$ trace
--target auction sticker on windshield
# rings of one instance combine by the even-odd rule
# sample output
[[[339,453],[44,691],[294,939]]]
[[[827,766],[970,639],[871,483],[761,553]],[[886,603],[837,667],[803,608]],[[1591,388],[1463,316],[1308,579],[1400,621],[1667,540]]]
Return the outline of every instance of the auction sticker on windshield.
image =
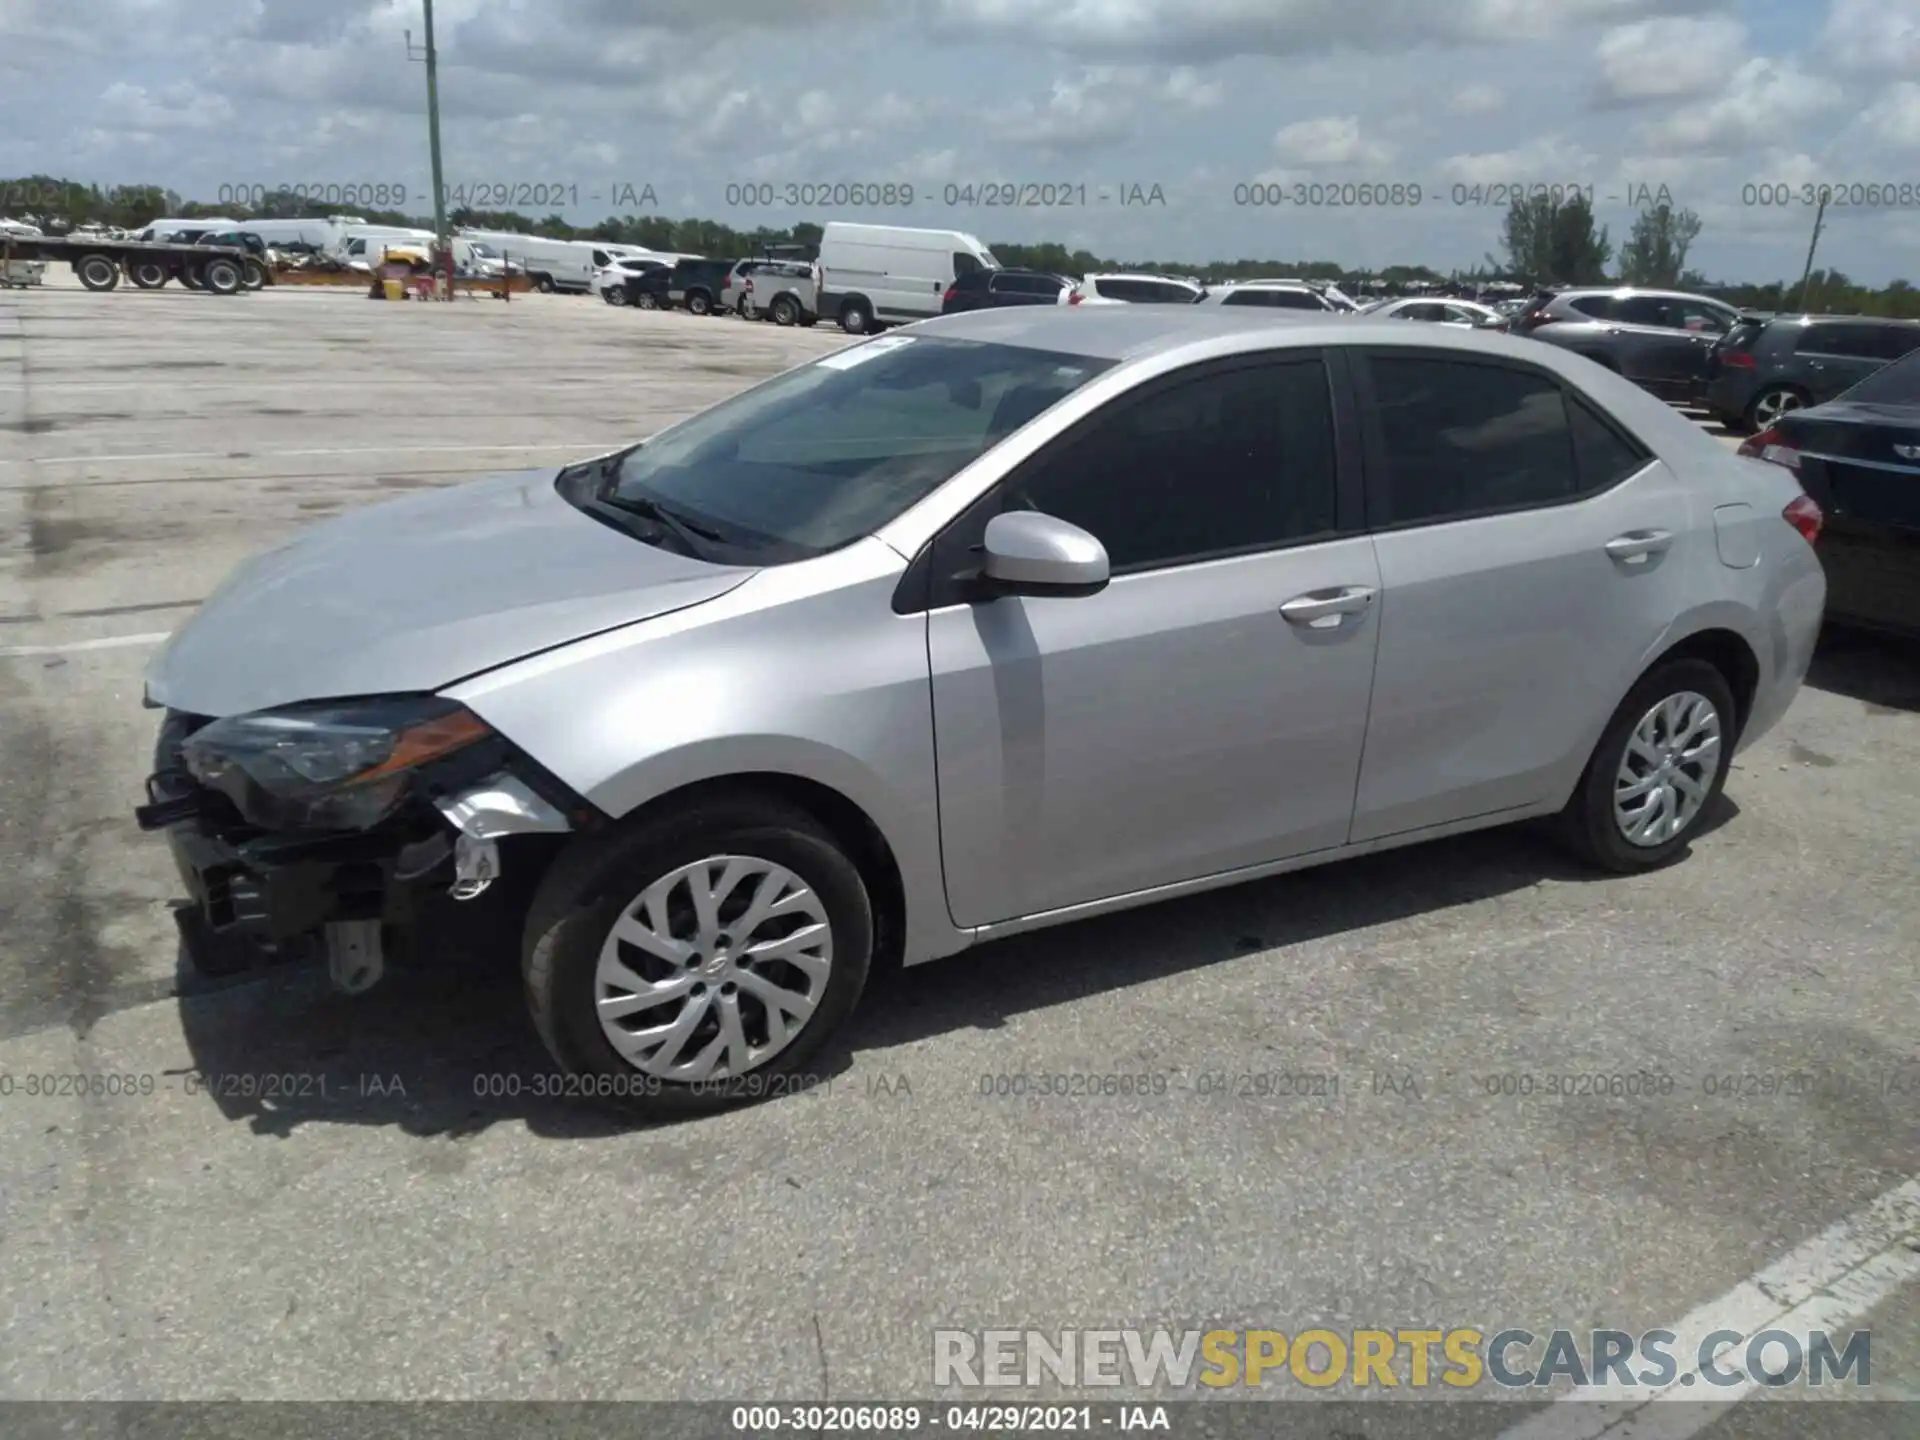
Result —
[[[839,370],[846,370],[889,352],[913,344],[917,337],[907,336],[894,336],[874,339],[823,358],[817,362],[821,367]]]

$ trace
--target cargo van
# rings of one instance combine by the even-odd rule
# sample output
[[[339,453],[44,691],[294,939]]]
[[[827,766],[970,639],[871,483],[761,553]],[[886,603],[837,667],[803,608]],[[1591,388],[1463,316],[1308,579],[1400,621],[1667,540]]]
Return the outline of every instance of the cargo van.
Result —
[[[570,241],[517,233],[464,228],[457,232],[459,237],[485,243],[524,270],[537,290],[548,293],[559,291],[586,293],[595,275],[616,258],[649,254],[643,247],[590,241]]]
[[[1003,268],[983,242],[965,232],[831,222],[824,229],[818,261],[818,311],[822,317],[836,320],[847,333],[863,334],[885,325],[907,323],[941,315],[944,294],[962,274]]]

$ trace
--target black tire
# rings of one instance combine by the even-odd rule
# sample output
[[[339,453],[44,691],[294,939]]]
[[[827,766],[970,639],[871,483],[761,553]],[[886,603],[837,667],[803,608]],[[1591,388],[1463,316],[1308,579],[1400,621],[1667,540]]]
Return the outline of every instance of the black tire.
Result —
[[[604,302],[611,306],[624,307],[627,303],[627,296],[623,286],[608,286],[603,289],[602,294]]]
[[[854,299],[844,303],[839,311],[838,322],[844,333],[860,335],[871,333],[873,329],[873,316],[871,308],[864,300]]]
[[[1805,392],[1792,385],[1776,384],[1764,387],[1750,400],[1744,415],[1745,424],[1756,432],[1765,429],[1777,415],[1769,416],[1769,402],[1784,406],[1785,411],[1803,408],[1810,402]]]
[[[1738,735],[1737,710],[1732,690],[1721,671],[1703,659],[1681,658],[1658,665],[1634,686],[1609,722],[1569,802],[1555,821],[1559,838],[1582,859],[1599,868],[1620,874],[1647,871],[1668,863],[1683,851],[1721,795]],[[1665,698],[1690,691],[1708,701],[1716,713],[1720,741],[1715,765],[1704,800],[1679,832],[1654,845],[1638,845],[1625,838],[1615,817],[1614,789],[1632,734],[1642,718]]]
[[[238,293],[245,288],[245,273],[241,265],[224,257],[217,256],[207,261],[200,269],[201,284],[210,294],[229,295]]]
[[[714,304],[711,296],[704,290],[695,289],[687,292],[685,298],[685,305],[689,312],[697,316],[706,316],[713,312]]]
[[[100,292],[111,291],[117,287],[120,277],[120,269],[116,262],[108,256],[100,254],[90,254],[82,257],[74,263],[74,270],[81,284],[88,290]]]
[[[128,274],[131,281],[136,287],[146,289],[158,289],[164,287],[169,277],[166,267],[156,260],[142,260],[132,263],[128,268]]]
[[[650,311],[658,311],[660,307],[657,296],[650,292],[642,292],[635,300],[635,308]]]
[[[269,283],[270,277],[265,265],[257,259],[249,258],[243,262],[244,275],[243,280],[244,288],[255,291],[263,289]]]
[[[776,297],[770,309],[770,316],[776,326],[791,327],[796,324],[800,317],[800,308],[797,301],[790,295],[783,294]]]
[[[756,1099],[806,1088],[804,1067],[852,1009],[866,983],[873,943],[874,911],[860,872],[824,827],[802,809],[747,793],[723,794],[589,842],[556,861],[529,909],[523,944],[523,975],[531,1019],[550,1053],[566,1074],[584,1077],[578,1090],[630,1116],[659,1120],[708,1113]],[[650,883],[673,870],[707,857],[730,854],[762,858],[792,870],[818,896],[833,932],[832,967],[815,1009],[798,1035],[766,1062],[743,1075],[697,1085],[648,1077],[622,1057],[603,1034],[596,1008],[595,973],[602,944],[615,920]]]
[[[203,267],[199,262],[188,262],[182,265],[179,278],[183,287],[192,290],[204,290]]]
[[[534,289],[540,293],[545,294],[555,293],[555,285],[551,276],[547,274],[537,274],[532,277]]]

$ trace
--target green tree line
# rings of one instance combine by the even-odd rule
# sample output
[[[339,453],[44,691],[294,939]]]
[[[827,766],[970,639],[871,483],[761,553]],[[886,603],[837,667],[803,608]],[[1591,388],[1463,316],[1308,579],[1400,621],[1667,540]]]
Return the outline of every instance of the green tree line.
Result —
[[[1244,258],[1203,263],[1107,256],[1053,242],[988,242],[1003,263],[1077,276],[1094,271],[1124,270],[1192,276],[1209,283],[1274,274],[1330,281],[1348,286],[1377,282],[1395,290],[1415,285],[1507,279],[1530,285],[1621,283],[1675,287],[1710,294],[1744,307],[1775,310],[1800,309],[1801,283],[1791,278],[1769,283],[1716,283],[1686,264],[1701,229],[1700,218],[1665,198],[1644,205],[1617,251],[1606,226],[1597,224],[1588,199],[1576,192],[1569,199],[1543,194],[1514,204],[1502,220],[1497,252],[1477,266],[1447,273],[1419,264],[1360,270],[1329,259]],[[45,175],[0,181],[0,216],[136,229],[155,218],[230,215],[240,219],[320,217],[337,208],[286,195],[255,210],[191,201],[159,185],[102,187]],[[452,225],[642,246],[653,250],[722,256],[755,255],[780,246],[817,247],[823,228],[814,222],[742,230],[711,219],[640,215],[610,216],[590,225],[574,225],[556,213],[543,216],[462,208],[448,215]],[[1903,278],[1883,287],[1860,285],[1839,271],[1816,270],[1806,285],[1806,308],[1827,313],[1854,313],[1920,319],[1920,290]],[[432,218],[390,210],[356,210],[370,223],[432,228]]]

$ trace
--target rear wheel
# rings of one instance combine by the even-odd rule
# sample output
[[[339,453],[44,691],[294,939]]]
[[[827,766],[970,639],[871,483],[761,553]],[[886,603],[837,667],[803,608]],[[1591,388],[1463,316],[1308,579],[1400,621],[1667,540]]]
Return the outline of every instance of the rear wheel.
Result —
[[[269,276],[265,265],[257,259],[249,258],[243,262],[244,270],[244,285],[247,290],[262,290],[269,281]]]
[[[81,284],[89,290],[105,292],[116,288],[120,278],[120,268],[109,256],[95,254],[82,257],[75,265],[75,270]]]
[[[624,306],[628,303],[624,286],[609,286],[602,290],[603,299],[607,304],[615,306]]]
[[[201,267],[200,276],[203,287],[211,293],[222,295],[235,294],[245,287],[245,275],[240,265],[224,257],[216,257],[208,261]]]
[[[166,267],[154,260],[141,260],[128,267],[129,278],[137,288],[154,289],[162,288],[167,283],[168,275]]]
[[[800,317],[799,305],[791,295],[779,295],[774,301],[770,311],[772,319],[777,326],[790,327],[796,324]]]
[[[697,316],[705,316],[711,313],[714,307],[712,299],[704,290],[691,290],[686,295],[685,301],[688,311]]]
[[[555,290],[554,282],[551,276],[547,274],[538,274],[532,277],[534,289],[543,294],[552,294]]]
[[[1769,386],[1755,396],[1748,406],[1746,419],[1757,430],[1767,429],[1782,416],[1806,405],[1806,397],[1796,389],[1786,386]]]
[[[660,308],[657,296],[650,292],[643,292],[635,299],[635,309],[654,311]]]
[[[1662,664],[1642,679],[1616,710],[1558,824],[1562,837],[1578,855],[1603,869],[1624,873],[1652,869],[1672,859],[1688,842],[1723,787],[1737,733],[1737,713],[1731,689],[1721,671],[1704,660],[1685,658]]]
[[[833,837],[808,814],[784,803],[738,794],[648,822],[563,858],[545,880],[529,912],[522,960],[528,1003],[536,1028],[560,1067],[582,1078],[579,1092],[648,1119],[693,1114],[807,1087],[803,1068],[858,1000],[869,968],[874,926],[871,902],[859,871]]]
[[[200,290],[204,288],[202,277],[202,267],[199,262],[188,262],[182,265],[179,278],[183,287],[194,290]]]

